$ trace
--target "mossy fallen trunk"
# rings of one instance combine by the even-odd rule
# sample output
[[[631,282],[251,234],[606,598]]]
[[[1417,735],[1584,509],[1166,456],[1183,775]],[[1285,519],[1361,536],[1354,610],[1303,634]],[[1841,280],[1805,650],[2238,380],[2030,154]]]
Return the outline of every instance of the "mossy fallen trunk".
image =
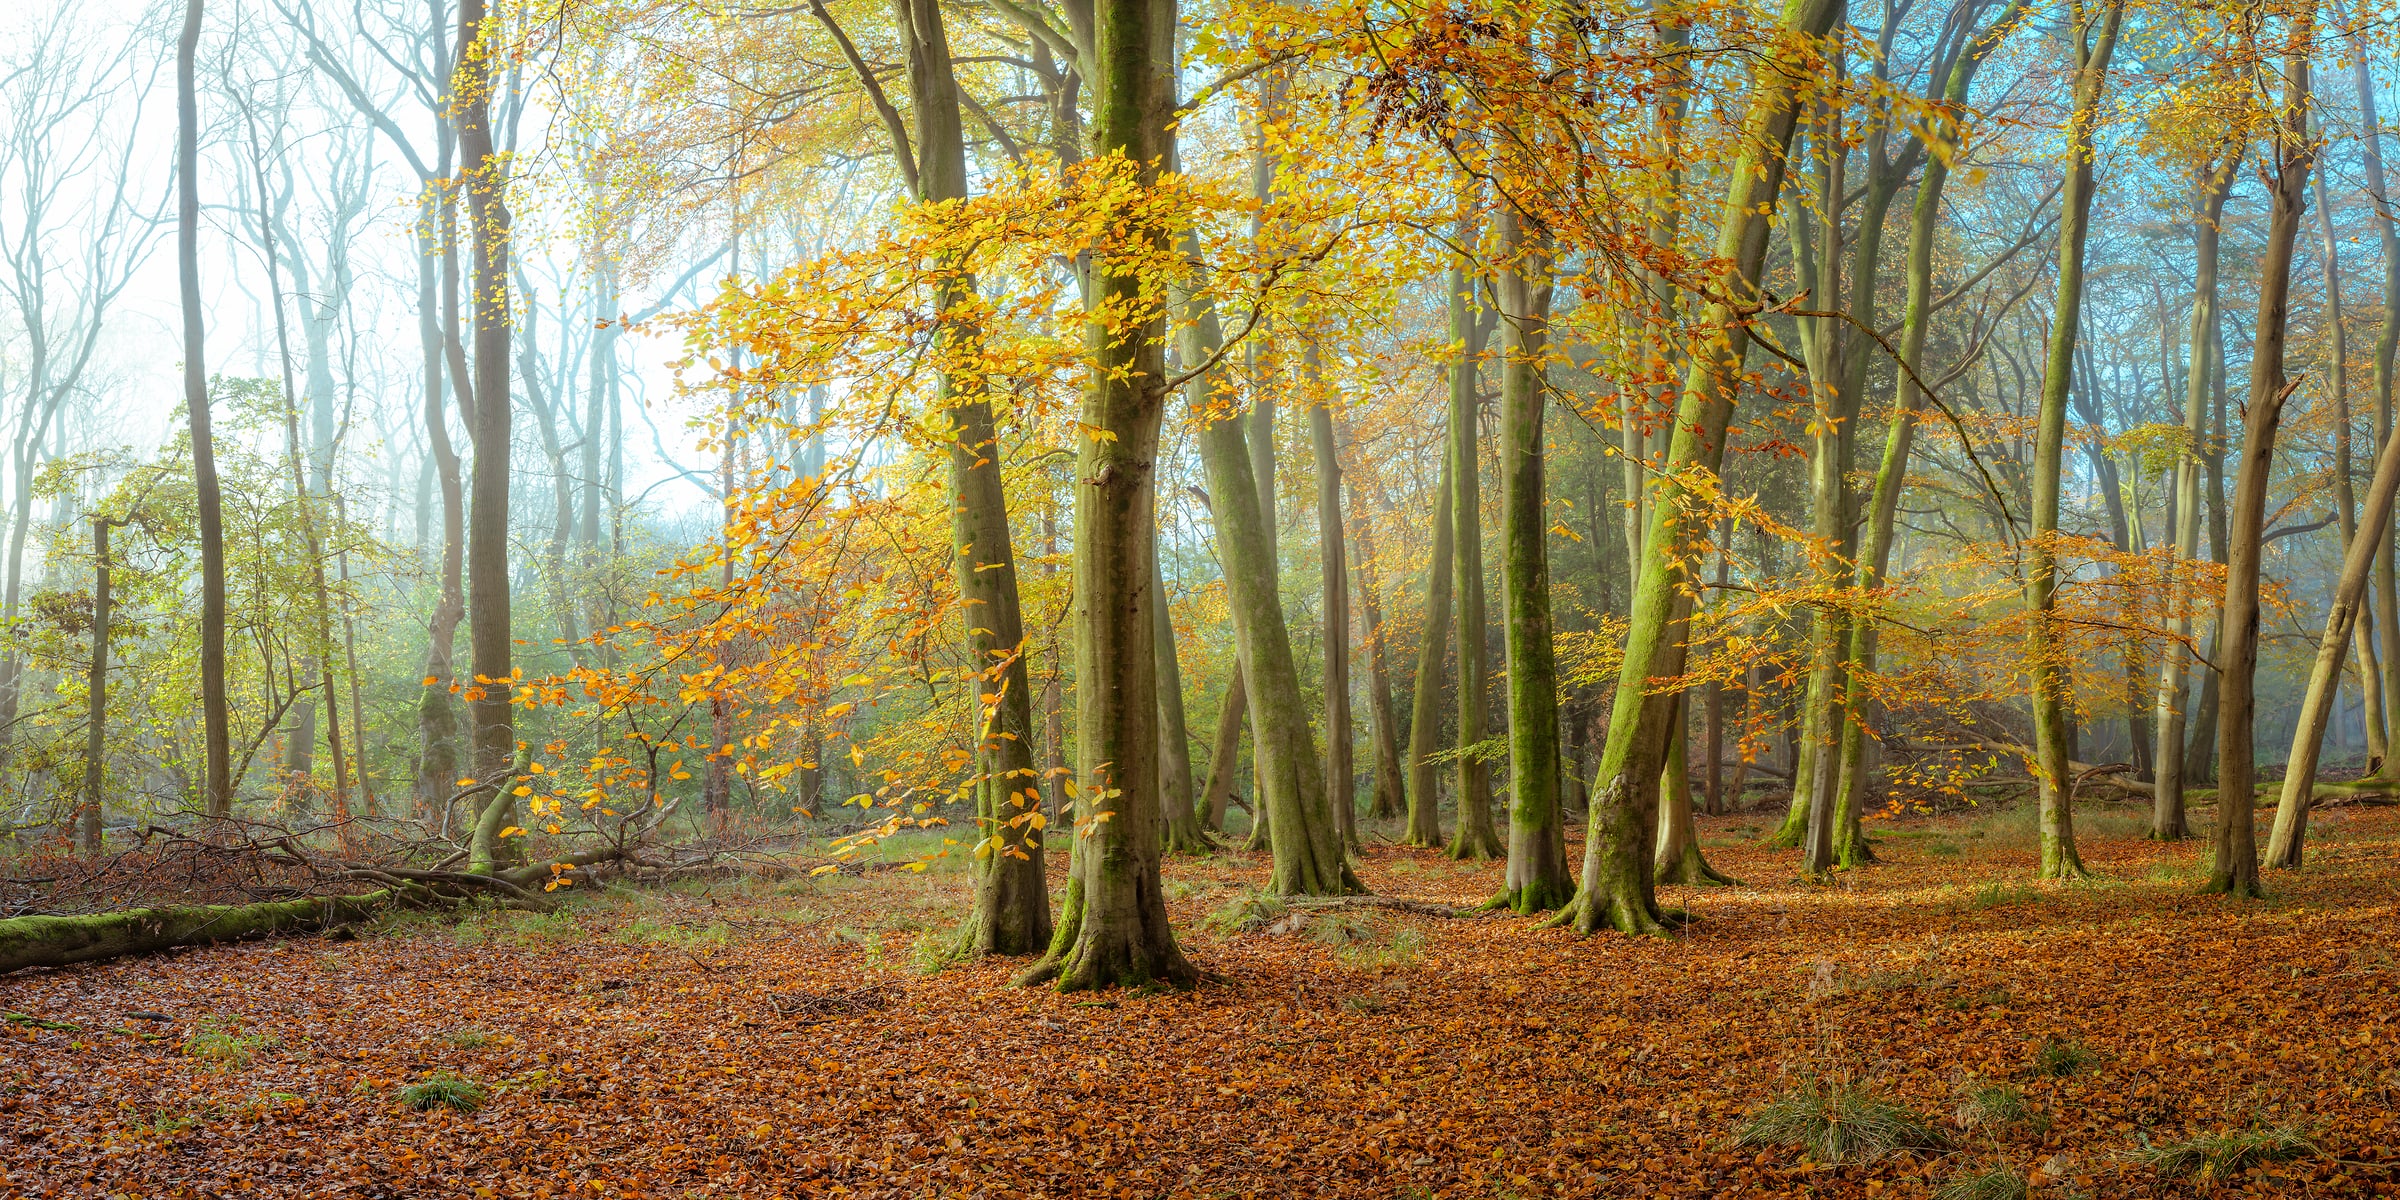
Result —
[[[0,920],[0,974],[32,967],[57,967],[112,958],[293,933],[313,933],[366,920],[396,904],[431,896],[430,891],[412,888],[405,893],[390,888],[351,896],[317,897],[243,905],[200,905],[147,908],[76,916],[26,916]]]

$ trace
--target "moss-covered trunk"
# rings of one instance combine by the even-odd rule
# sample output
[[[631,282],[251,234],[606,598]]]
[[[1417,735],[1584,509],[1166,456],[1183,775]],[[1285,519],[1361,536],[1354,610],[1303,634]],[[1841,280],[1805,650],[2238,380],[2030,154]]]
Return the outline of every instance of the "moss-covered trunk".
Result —
[[[2030,540],[2026,543],[2028,605],[2032,615],[2028,640],[2035,747],[2034,773],[2039,793],[2040,877],[2073,878],[2088,875],[2080,860],[2073,835],[2068,716],[2072,688],[2069,650],[2056,619],[2057,555],[2065,425],[2082,306],[2085,247],[2095,184],[2094,149],[2100,105],[2124,9],[2124,0],[2109,0],[2103,8],[2078,9],[2069,34],[2074,70],[2056,290],[2047,360],[2039,394]]]
[[[1474,310],[1476,279],[1468,259],[1455,257],[1448,274],[1450,338],[1455,361],[1451,364],[1447,452],[1451,495],[1452,573],[1455,596],[1456,703],[1454,782],[1457,823],[1446,852],[1458,860],[1497,857],[1503,850],[1492,812],[1489,768],[1483,758],[1489,685],[1486,657],[1487,616],[1481,523],[1478,375],[1484,335]],[[1456,239],[1461,246],[1473,243],[1473,226],[1462,220]]]
[[[1399,816],[1403,811],[1405,791],[1382,610],[1380,581],[1372,531],[1372,515],[1360,501],[1355,484],[1351,490],[1351,521],[1357,546],[1359,603],[1368,653],[1370,734],[1374,753],[1371,816],[1380,819]]]
[[[1209,483],[1219,560],[1224,568],[1238,656],[1248,699],[1259,792],[1254,802],[1274,858],[1270,886],[1280,894],[1325,895],[1361,890],[1342,850],[1299,684],[1296,663],[1276,581],[1274,555],[1241,422],[1222,419],[1225,397],[1212,395],[1204,376],[1190,391],[1198,446]],[[1196,300],[1187,311],[1193,343],[1188,360],[1206,362],[1221,342],[1214,308]]]
[[[1160,815],[1154,634],[1155,462],[1168,381],[1165,368],[1165,310],[1152,267],[1171,253],[1170,229],[1136,202],[1120,215],[1125,236],[1093,257],[1087,344],[1093,367],[1079,416],[1074,572],[1076,672],[1077,840],[1063,909],[1048,953],[1019,979],[1073,990],[1161,982],[1188,986],[1198,975],[1176,944],[1160,880]],[[1174,0],[1104,0],[1096,6],[1093,150],[1149,187],[1172,146]]]
[[[1713,519],[1707,507],[1676,481],[1683,470],[1716,471],[1721,463],[1750,334],[1740,310],[1759,294],[1770,228],[1783,184],[1787,154],[1798,114],[1797,94],[1812,73],[1816,47],[1840,11],[1840,0],[1786,0],[1780,36],[1759,70],[1745,113],[1739,155],[1730,167],[1715,254],[1726,265],[1700,323],[1707,336],[1695,344],[1675,423],[1665,474],[1655,486],[1608,736],[1596,782],[1582,877],[1575,898],[1557,919],[1587,933],[1606,926],[1627,933],[1663,933],[1663,916],[1655,901],[1652,862],[1658,783],[1679,694],[1650,689],[1650,680],[1681,675],[1685,650],[1688,544]]]
[[[1427,574],[1423,632],[1415,666],[1407,758],[1406,793],[1407,821],[1401,844],[1431,848],[1444,845],[1439,809],[1440,705],[1450,677],[1444,670],[1451,641],[1453,506],[1449,458],[1445,456],[1436,490],[1431,549]]]
[[[1501,453],[1504,629],[1509,725],[1509,827],[1504,902],[1520,914],[1547,911],[1567,902],[1574,890],[1566,862],[1560,780],[1560,732],[1547,539],[1551,521],[1547,506],[1544,419],[1549,400],[1546,387],[1548,327],[1553,292],[1546,237],[1511,206],[1498,219],[1503,264],[1497,282],[1502,338],[1501,387]]]
[[[1199,803],[1202,812],[1201,823],[1206,833],[1222,834],[1239,766],[1239,746],[1248,711],[1245,684],[1237,662],[1230,672],[1220,704],[1205,782]]]
[[[1153,556],[1154,620],[1161,744],[1161,791],[1164,851],[1168,853],[1204,853],[1214,846],[1200,826],[1189,745],[1190,740],[1176,637],[1169,609],[1162,564]]]
[[[1346,849],[1358,849],[1355,806],[1355,749],[1351,703],[1351,630],[1348,567],[1341,507],[1342,473],[1330,401],[1324,392],[1320,346],[1313,333],[1303,347],[1303,369],[1311,400],[1308,415],[1315,476],[1321,572],[1322,637],[1321,680],[1325,713],[1323,783],[1339,843]]]
[[[1865,517],[1865,533],[1855,565],[1855,588],[1864,597],[1884,587],[1892,553],[1899,496],[1905,485],[1921,391],[1917,381],[1931,314],[1934,252],[1949,164],[1966,137],[1953,118],[1919,135],[1918,145],[1934,142],[1916,190],[1904,266],[1906,290],[1892,410]],[[1864,721],[1854,716],[1840,732],[1837,822],[1843,836],[1837,850],[1841,866],[1854,866],[1869,856],[1858,826],[1865,802],[1866,734]],[[1974,75],[2024,11],[2021,0],[2011,3],[1957,52],[1944,76],[1939,99],[1948,114],[1966,113]],[[1848,630],[1845,709],[1857,714],[1866,702],[1865,681],[1877,668],[1877,625],[1872,621],[1855,621]],[[1854,293],[1872,281],[1853,278]],[[1864,382],[1862,354],[1858,382]],[[1869,261],[1862,245],[1861,262]]]
[[[368,919],[382,913],[396,898],[391,891],[377,891],[353,896],[320,897],[242,905],[202,905],[165,907],[76,916],[26,916],[0,920],[0,975],[24,968],[61,966],[276,935],[311,933]]]

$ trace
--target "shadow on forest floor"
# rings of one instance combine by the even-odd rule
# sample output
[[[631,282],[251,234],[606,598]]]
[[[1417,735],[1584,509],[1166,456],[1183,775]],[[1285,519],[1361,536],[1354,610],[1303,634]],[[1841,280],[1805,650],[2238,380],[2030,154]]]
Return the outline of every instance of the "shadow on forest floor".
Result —
[[[1699,919],[1676,939],[1580,938],[1512,917],[1457,919],[1368,908],[1262,918],[1263,855],[1170,860],[1166,888],[1180,938],[1219,980],[1190,994],[1065,996],[1010,987],[1011,962],[944,965],[939,949],[967,899],[958,869],[707,883],[588,896],[556,913],[405,920],[364,938],[229,947],[0,979],[0,1193],[312,1196],[1355,1196],[2168,1196],[2223,1182],[2281,1196],[2358,1196],[2400,1185],[2393,1112],[2400,1103],[2400,810],[2338,807],[2316,814],[2307,870],[2269,876],[2270,900],[2238,905],[2196,895],[2205,845],[2145,841],[2138,811],[2095,806],[2081,816],[2088,884],[2036,884],[2030,818],[2015,812],[1873,823],[1879,863],[1818,885],[1799,880],[1790,853],[1756,846],[1774,813],[1701,819],[1705,852],[1742,886],[1666,889]],[[1377,893],[1460,905],[1493,895],[1503,868],[1374,842],[1360,872]]]

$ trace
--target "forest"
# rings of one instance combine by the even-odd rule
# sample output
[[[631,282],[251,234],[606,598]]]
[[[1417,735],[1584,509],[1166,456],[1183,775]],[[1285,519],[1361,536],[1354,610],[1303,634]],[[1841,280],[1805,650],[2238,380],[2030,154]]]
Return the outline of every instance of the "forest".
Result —
[[[2048,1197],[2400,1195],[2400,221],[2384,162],[2400,13],[2369,0],[1376,0],[32,0],[0,22],[0,1196],[379,1197]]]

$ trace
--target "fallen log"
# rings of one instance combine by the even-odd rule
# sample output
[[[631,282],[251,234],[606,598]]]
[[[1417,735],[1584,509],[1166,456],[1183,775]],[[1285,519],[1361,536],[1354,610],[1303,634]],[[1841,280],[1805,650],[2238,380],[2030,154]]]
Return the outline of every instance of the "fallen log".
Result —
[[[241,905],[198,905],[149,908],[71,916],[26,916],[0,920],[0,974],[31,967],[56,967],[111,958],[292,933],[317,933],[367,920],[402,900],[402,894],[385,889],[358,895],[315,897]]]
[[[630,857],[627,847],[612,845],[489,875],[403,868],[363,868],[342,872],[343,877],[383,882],[388,886],[359,894],[304,897],[248,904],[164,906],[77,915],[37,915],[0,919],[0,975],[31,967],[56,967],[169,950],[291,934],[319,934],[370,920],[395,907],[456,906],[478,893],[518,904],[540,903],[535,888],[560,874]]]

